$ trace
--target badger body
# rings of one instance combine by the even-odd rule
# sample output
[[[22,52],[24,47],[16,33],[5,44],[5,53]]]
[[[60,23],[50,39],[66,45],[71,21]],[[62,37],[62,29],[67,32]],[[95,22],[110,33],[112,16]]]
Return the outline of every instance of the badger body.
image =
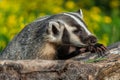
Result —
[[[84,21],[83,20],[83,16],[81,10],[80,10],[76,12],[63,13],[50,16],[43,17],[34,21],[26,26],[25,27],[19,34],[14,37],[14,38],[3,51],[0,56],[1,59],[10,59],[14,60],[25,59],[68,59],[75,56],[79,54],[79,52],[75,51],[69,52],[70,46],[78,47],[82,47],[95,44],[97,41],[96,37],[90,33]]]

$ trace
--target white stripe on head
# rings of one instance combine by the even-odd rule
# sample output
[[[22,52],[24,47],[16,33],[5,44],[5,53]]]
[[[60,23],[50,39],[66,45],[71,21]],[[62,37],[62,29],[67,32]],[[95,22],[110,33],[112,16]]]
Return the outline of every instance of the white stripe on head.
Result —
[[[70,14],[66,13],[63,13],[63,14],[68,16],[74,19],[80,26],[84,28],[88,35],[92,35],[91,34],[84,24],[84,23],[74,16]]]
[[[82,19],[83,19],[83,16],[79,15],[81,14],[71,12],[69,13],[77,16]]]
[[[44,20],[50,17],[51,16],[44,16],[46,17],[41,17],[36,20],[35,21],[35,22]]]
[[[86,45],[80,41],[78,37],[78,35],[77,37],[74,33],[73,35],[73,31],[77,28],[75,27],[71,27],[66,23],[62,20],[56,20],[62,23],[68,32],[70,36],[70,42],[73,42],[71,43],[77,46],[82,47],[79,45]]]

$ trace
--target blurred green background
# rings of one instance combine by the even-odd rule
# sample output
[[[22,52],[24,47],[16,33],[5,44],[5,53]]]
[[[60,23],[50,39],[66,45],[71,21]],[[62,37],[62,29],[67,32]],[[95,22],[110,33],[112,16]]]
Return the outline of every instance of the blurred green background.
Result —
[[[85,20],[87,25],[88,25],[89,30],[97,36],[100,43],[102,43],[105,45],[109,45],[115,42],[120,41],[120,4],[120,0],[0,0],[0,51],[2,51],[2,50],[8,43],[20,30],[24,28],[25,25],[31,22],[37,18],[41,16],[56,14],[58,13],[65,12],[75,11],[79,9],[80,7],[83,11],[84,15],[84,20]]]

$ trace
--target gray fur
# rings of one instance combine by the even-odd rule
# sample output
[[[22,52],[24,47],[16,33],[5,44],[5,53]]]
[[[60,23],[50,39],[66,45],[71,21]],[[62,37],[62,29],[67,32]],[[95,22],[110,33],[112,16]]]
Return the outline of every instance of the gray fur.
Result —
[[[66,22],[64,23],[71,27],[75,27],[79,30],[81,26],[75,21],[71,18],[70,17],[63,14],[56,14],[58,15],[49,16],[40,18],[34,21],[26,26],[25,27],[21,32],[14,37],[14,38],[3,51],[0,56],[0,59],[13,59],[11,60],[16,59],[14,60],[23,59],[36,59],[41,57],[38,57],[38,54],[43,54],[39,51],[45,46],[46,40],[45,41],[46,37],[45,39],[47,28],[48,30],[48,24],[50,21],[59,20],[63,22]],[[66,29],[65,28],[63,36],[68,40],[65,41],[61,40],[63,41],[63,45],[61,45],[62,46],[69,43],[70,45],[74,45],[74,43],[71,44],[69,38],[70,40],[70,35],[68,30]],[[83,31],[84,35],[77,36],[78,38],[82,38],[79,36],[88,36],[85,33],[85,31]],[[57,52],[55,56],[58,54]],[[69,12],[68,14],[70,14]],[[65,26],[64,24],[63,26]],[[76,35],[75,33],[74,35]],[[60,48],[60,44],[59,46]]]
[[[14,39],[10,42],[6,48],[7,49],[4,49],[0,57],[3,59],[31,59],[36,58],[37,53],[37,49],[43,45],[44,44],[43,41],[43,36],[42,36],[45,32],[46,28],[44,20],[43,21],[39,21],[33,22],[29,24],[26,26],[25,27],[18,35],[16,35]]]

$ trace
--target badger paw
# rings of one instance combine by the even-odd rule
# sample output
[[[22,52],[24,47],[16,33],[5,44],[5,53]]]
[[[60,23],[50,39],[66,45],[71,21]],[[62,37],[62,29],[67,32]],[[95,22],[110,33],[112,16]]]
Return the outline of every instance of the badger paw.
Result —
[[[89,51],[92,53],[97,53],[99,58],[101,56],[106,56],[107,54],[108,51],[109,53],[108,49],[102,44],[98,43],[97,44],[88,46],[87,49]]]

